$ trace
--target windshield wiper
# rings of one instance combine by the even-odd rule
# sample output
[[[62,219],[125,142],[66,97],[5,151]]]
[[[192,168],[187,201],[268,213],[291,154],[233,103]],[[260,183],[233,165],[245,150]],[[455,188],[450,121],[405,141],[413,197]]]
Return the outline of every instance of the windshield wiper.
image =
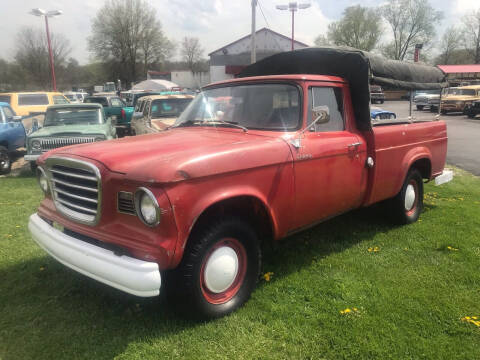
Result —
[[[171,126],[171,128],[185,126],[198,124],[199,125],[203,125],[214,124],[216,123],[228,126],[236,127],[241,129],[245,132],[249,132],[247,128],[243,126],[238,124],[237,122],[220,120],[209,120],[205,121],[197,120],[188,120],[175,126]]]

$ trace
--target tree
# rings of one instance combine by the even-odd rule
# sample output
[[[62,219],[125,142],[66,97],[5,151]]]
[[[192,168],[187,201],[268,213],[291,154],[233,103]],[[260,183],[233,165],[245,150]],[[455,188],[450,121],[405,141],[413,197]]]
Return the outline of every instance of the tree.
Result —
[[[407,54],[411,54],[416,44],[422,44],[427,45],[431,42],[435,35],[435,26],[443,17],[442,12],[434,10],[427,0],[389,0],[387,4],[383,6],[382,11],[383,16],[391,28],[393,35],[393,41],[385,46],[383,50],[384,54],[388,57],[399,60],[404,60]]]
[[[328,28],[327,43],[331,43],[340,46],[347,46],[367,51],[370,51],[376,47],[380,39],[382,31],[381,22],[375,10],[357,5],[348,7],[343,11],[343,16],[339,21],[331,23]],[[324,43],[326,39],[318,36],[315,42]]]
[[[189,70],[191,70],[194,74],[198,69],[198,65],[201,60],[202,55],[204,50],[201,47],[199,39],[194,37],[184,37],[181,46],[181,55],[183,59],[186,63]]]
[[[321,34],[317,36],[314,41],[315,45],[320,47],[322,46],[326,46],[330,45],[330,43],[327,36]]]
[[[463,21],[464,42],[466,50],[470,53],[474,60],[475,64],[480,64],[480,9],[468,15],[466,15]]]
[[[27,81],[41,88],[46,88],[51,86],[51,77],[49,60],[48,45],[46,34],[44,30],[30,27],[25,27],[19,31],[16,37],[16,46],[15,59],[18,65],[25,73]],[[63,35],[51,33],[50,36],[55,69],[60,68],[64,65],[71,50],[69,42]]]
[[[172,44],[163,34],[160,23],[156,16],[156,10],[144,0],[108,0],[97,13],[92,24],[92,34],[88,39],[90,51],[94,53],[96,57],[114,71],[114,78],[119,78],[127,84],[138,80],[141,70],[145,76],[150,64],[164,61],[166,57],[170,55],[173,49]]]
[[[452,64],[453,56],[458,48],[459,48],[462,37],[462,35],[458,29],[454,27],[450,27],[445,30],[445,32],[442,37],[440,45],[441,55],[437,59],[438,64]]]

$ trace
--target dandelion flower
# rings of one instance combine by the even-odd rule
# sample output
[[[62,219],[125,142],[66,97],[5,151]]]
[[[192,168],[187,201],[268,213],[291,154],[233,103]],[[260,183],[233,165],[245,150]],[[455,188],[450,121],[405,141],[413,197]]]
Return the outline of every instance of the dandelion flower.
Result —
[[[268,282],[272,279],[270,278],[275,274],[272,272],[268,272],[263,275],[263,279]]]

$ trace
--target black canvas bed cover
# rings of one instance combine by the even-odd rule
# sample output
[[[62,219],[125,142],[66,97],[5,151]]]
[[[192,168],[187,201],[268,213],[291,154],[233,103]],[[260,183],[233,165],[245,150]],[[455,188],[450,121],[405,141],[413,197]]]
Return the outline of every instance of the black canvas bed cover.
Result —
[[[349,83],[352,97],[352,101],[358,127],[363,130],[367,130],[371,128],[369,83],[407,90],[439,89],[447,86],[445,75],[439,68],[431,66],[394,60],[386,59],[378,55],[350,48],[328,47],[320,47],[318,48],[307,48],[273,55],[246,67],[237,77],[244,77],[270,75],[299,74],[313,74],[335,76],[343,78]]]

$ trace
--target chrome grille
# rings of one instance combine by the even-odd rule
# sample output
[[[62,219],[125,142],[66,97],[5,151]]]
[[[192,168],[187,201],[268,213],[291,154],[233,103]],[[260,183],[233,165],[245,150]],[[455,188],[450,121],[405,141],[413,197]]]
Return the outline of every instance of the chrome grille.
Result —
[[[120,213],[130,214],[131,215],[135,215],[135,208],[134,204],[133,193],[120,191],[118,194],[117,201],[117,208]]]
[[[90,143],[95,141],[95,137],[56,137],[52,138],[43,138],[39,139],[40,141],[42,151],[46,151],[57,148],[66,146],[79,144]]]
[[[52,157],[46,160],[47,169],[52,191],[52,196],[57,210],[64,215],[78,222],[92,225],[97,223],[100,217],[101,189],[101,177],[98,168],[87,162],[71,159]]]

